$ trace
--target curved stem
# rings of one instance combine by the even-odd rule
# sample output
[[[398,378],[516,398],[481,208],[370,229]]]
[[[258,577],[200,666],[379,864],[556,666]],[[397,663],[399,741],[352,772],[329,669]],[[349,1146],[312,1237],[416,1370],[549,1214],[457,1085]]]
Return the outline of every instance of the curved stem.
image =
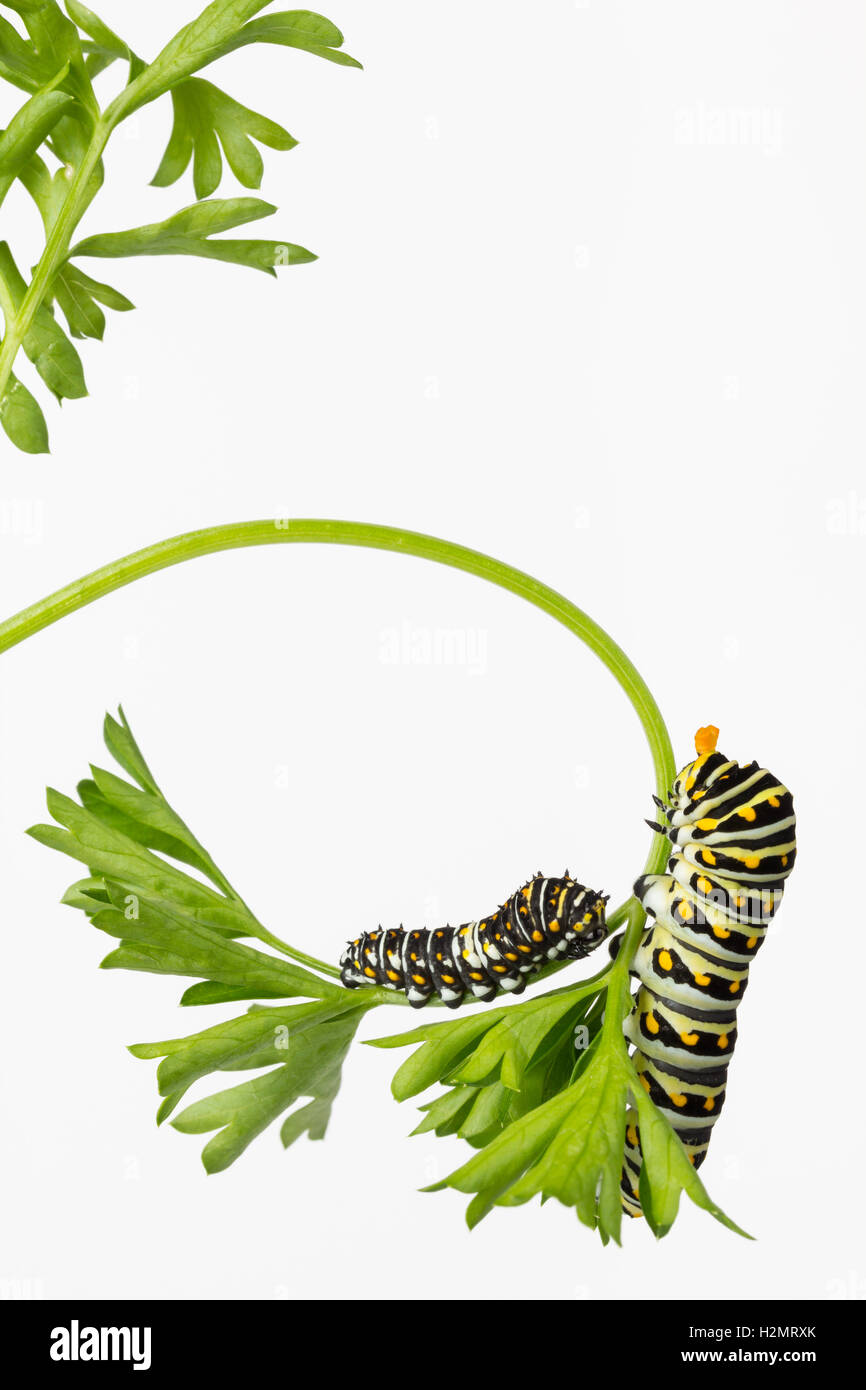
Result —
[[[675,767],[669,736],[656,702],[632,662],[601,626],[570,600],[524,572],[480,552],[432,536],[374,524],[334,520],[276,518],[227,524],[185,533],[140,550],[96,570],[0,623],[0,654],[67,615],[120,587],[160,570],[191,559],[224,550],[274,544],[309,543],[347,545],[385,550],[420,557],[464,571],[514,593],[547,613],[583,641],[613,674],[637,713],[651,750],[657,794],[664,795],[674,779]],[[658,872],[665,864],[669,845],[664,836],[654,835],[644,872]],[[611,925],[629,917],[629,935],[634,929],[633,899],[629,899],[611,916]]]

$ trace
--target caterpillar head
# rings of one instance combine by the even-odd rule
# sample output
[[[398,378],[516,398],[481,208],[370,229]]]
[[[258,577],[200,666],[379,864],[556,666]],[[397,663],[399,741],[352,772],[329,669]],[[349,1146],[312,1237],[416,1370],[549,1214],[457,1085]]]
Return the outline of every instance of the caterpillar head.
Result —
[[[570,940],[571,954],[578,957],[587,955],[605,940],[608,934],[606,919],[606,905],[608,898],[576,884],[577,891],[568,909],[566,920],[566,930],[568,934],[574,933],[574,939]]]

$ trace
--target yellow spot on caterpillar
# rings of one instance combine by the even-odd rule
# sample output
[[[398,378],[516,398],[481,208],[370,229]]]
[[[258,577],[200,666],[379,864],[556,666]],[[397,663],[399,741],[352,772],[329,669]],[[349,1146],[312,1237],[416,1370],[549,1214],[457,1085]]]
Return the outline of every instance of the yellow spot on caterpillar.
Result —
[[[683,920],[688,920],[692,915],[690,906],[685,901],[681,901],[679,905],[679,914]]]
[[[589,924],[591,921],[592,913],[588,912],[584,914],[583,919],[583,924]]]
[[[785,854],[781,856],[781,863],[783,866],[787,866],[788,860],[788,856],[789,855]]]
[[[746,943],[748,949],[754,949],[757,943],[758,938],[754,936],[749,937]]]
[[[551,933],[557,933],[560,929],[560,922],[554,921],[550,923],[549,929]]]
[[[714,726],[705,726],[698,729],[695,735],[695,748],[698,755],[703,756],[715,752],[720,730]]]
[[[759,867],[760,863],[760,855],[747,855],[744,859],[745,867],[749,869],[755,869]]]
[[[706,893],[710,892],[712,888],[712,884],[710,880],[703,876],[700,876],[697,881],[697,887],[702,893]]]
[[[441,952],[437,952],[436,957],[437,961],[441,962],[443,958],[443,954]]]
[[[737,814],[746,821],[751,822],[756,819],[756,811],[752,806],[749,805],[739,808]]]
[[[710,977],[706,975],[696,973],[694,976],[695,983],[703,987],[709,986],[711,982]]]
[[[687,1104],[687,1096],[677,1093],[672,1093],[670,1098],[674,1105],[680,1108]]]
[[[658,960],[658,965],[661,970],[666,971],[670,971],[673,967],[673,962],[670,953],[666,950],[659,951]]]
[[[702,851],[702,858],[704,863],[713,867],[716,863],[716,859],[714,854],[708,849],[704,848]]]
[[[742,896],[737,896],[734,900],[735,905],[738,909],[742,907],[746,904],[746,898]]]
[[[699,789],[692,792],[692,800],[695,801],[703,797],[706,793],[705,789]]]
[[[687,1157],[689,1162],[694,1166],[695,1159],[694,1155],[691,1153],[687,1153]]]
[[[412,952],[411,954],[410,952],[410,959],[413,961],[417,961],[417,953]]]
[[[632,1124],[627,1127],[627,1137],[629,1144],[633,1147],[637,1147],[638,1140],[636,1126]]]
[[[543,939],[543,934],[539,930],[535,929],[532,934],[532,940],[538,942],[542,942],[544,938]]]
[[[713,1097],[708,1097],[704,1102],[703,1108],[708,1111],[712,1111],[715,1107],[715,1101]]]
[[[688,1046],[695,1046],[699,1040],[699,1035],[696,1033],[681,1033],[680,1036],[683,1043]]]
[[[645,1074],[641,1073],[640,1076],[640,1081],[648,1093],[650,1090],[650,1083],[648,1079]]]
[[[645,1017],[645,1022],[647,1030],[652,1034],[656,1034],[659,1032],[660,1026],[652,1011],[648,1011]]]
[[[718,820],[711,818],[703,818],[696,823],[696,828],[706,831],[714,830],[718,825]]]
[[[412,975],[412,979],[416,984],[423,985],[425,984],[425,976],[416,973]]]
[[[780,799],[774,795],[773,795],[768,798],[768,804],[773,807],[777,809],[780,805]]]
[[[713,926],[713,934],[719,939],[727,939],[731,934],[730,930],[717,926]]]
[[[398,973],[392,970],[388,970],[386,973],[388,978],[393,982],[399,982],[399,977]]]
[[[443,973],[441,977],[443,982],[449,985],[454,983],[454,977]]]
[[[718,1036],[717,1045],[720,1049],[727,1049],[729,1040],[728,1035],[725,1033]]]
[[[462,957],[465,959],[468,959],[470,953],[468,949],[464,949],[462,953]]]
[[[484,953],[489,953],[490,947],[489,942],[483,942],[483,949]]]
[[[510,961],[514,961],[518,959],[518,956],[513,952],[505,952],[505,958]]]
[[[686,780],[685,786],[687,791],[691,789],[694,785],[696,779],[694,775],[690,775]]]
[[[529,946],[522,943],[518,943],[518,950],[524,953],[530,953],[531,949]]]
[[[507,968],[503,965],[494,964],[493,969],[496,973],[505,973]]]
[[[364,967],[364,974],[371,978],[375,978],[375,970],[369,966]]]
[[[729,987],[729,992],[734,993],[738,993],[740,986],[740,981],[736,980],[732,981]]]
[[[479,972],[469,972],[472,979],[479,981],[483,980],[483,974]]]

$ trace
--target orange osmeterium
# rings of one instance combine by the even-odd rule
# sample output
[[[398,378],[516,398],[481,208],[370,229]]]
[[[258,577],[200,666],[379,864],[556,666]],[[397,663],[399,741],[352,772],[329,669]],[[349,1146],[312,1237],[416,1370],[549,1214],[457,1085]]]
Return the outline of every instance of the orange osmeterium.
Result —
[[[716,727],[711,725],[700,728],[696,733],[695,738],[695,745],[696,753],[701,756],[715,752],[720,730]]]

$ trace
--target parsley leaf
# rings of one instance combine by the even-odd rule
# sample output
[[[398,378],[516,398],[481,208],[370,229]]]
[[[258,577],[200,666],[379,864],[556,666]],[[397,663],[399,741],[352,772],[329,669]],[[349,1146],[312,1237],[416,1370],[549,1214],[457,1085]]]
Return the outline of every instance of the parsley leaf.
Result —
[[[190,161],[194,158],[194,185],[196,198],[208,198],[219,185],[222,175],[221,145],[233,174],[247,188],[259,188],[263,172],[262,158],[249,136],[277,150],[289,150],[298,143],[284,128],[244,106],[204,79],[190,78],[172,90],[174,122],[168,145],[152,184],[162,187],[170,185],[182,176]]]
[[[175,115],[171,135],[153,182],[161,187],[177,182],[192,161],[196,198],[208,200],[222,182],[223,156],[242,187],[259,189],[264,171],[260,146],[286,151],[297,143],[284,127],[242,103],[197,73],[235,50],[260,42],[295,49],[342,66],[361,67],[342,50],[343,34],[328,20],[307,10],[262,14],[269,0],[215,0],[165,44],[152,63],[135,53],[126,41],[80,0],[66,0],[66,14],[54,0],[10,0],[7,7],[18,14],[24,33],[0,15],[0,79],[27,93],[27,99],[0,134],[0,203],[18,180],[36,204],[44,225],[45,244],[29,280],[17,271],[11,249],[5,248],[0,303],[4,321],[0,352],[0,425],[17,448],[33,453],[48,451],[48,430],[41,406],[14,371],[22,350],[58,401],[86,395],[82,366],[73,345],[53,316],[55,302],[63,313],[71,339],[102,338],[106,327],[103,306],[122,311],[134,306],[120,293],[88,276],[70,261],[76,230],[101,189],[105,178],[104,151],[117,128],[135,111],[170,93]],[[188,207],[161,222],[123,231],[85,236],[73,253],[94,256],[183,254],[249,266],[273,275],[275,266],[311,263],[315,255],[291,240],[212,240],[212,234],[268,214],[274,206],[251,199],[238,198],[202,204],[201,219]],[[92,80],[117,64],[125,64],[127,80],[103,109],[98,102]]]
[[[274,206],[254,198],[214,199],[194,204],[162,222],[123,231],[90,237],[72,247],[71,255],[114,258],[131,256],[190,255],[249,266],[273,275],[277,266],[303,263],[315,260],[315,255],[304,248],[290,243],[264,240],[212,240],[213,234],[271,215],[276,210]]]

